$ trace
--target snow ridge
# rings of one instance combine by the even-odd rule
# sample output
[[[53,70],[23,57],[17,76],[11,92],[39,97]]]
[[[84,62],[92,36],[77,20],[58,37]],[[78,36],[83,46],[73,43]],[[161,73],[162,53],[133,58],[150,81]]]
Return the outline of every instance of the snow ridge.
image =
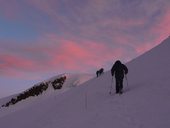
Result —
[[[53,92],[53,90],[62,90],[62,92],[63,92],[67,90],[71,87],[75,87],[83,83],[93,77],[91,76],[93,75],[89,75],[81,74],[83,75],[77,74],[62,74],[60,75],[59,75],[44,81],[36,84],[32,87],[21,93],[14,96],[4,104],[3,103],[2,107],[10,107],[8,106],[13,105],[23,100],[26,100],[28,98],[41,95],[48,92],[49,93]],[[61,94],[61,91],[60,92]]]

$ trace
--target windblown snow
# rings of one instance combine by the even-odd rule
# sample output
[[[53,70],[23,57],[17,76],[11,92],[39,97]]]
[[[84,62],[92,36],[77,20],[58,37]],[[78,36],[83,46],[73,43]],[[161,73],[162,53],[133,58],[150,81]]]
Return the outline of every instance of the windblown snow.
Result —
[[[66,80],[63,90],[61,89],[62,94],[57,91],[48,90],[48,94],[47,92],[39,96],[30,98],[8,107],[4,107],[0,109],[0,127],[5,128],[75,128],[169,128],[170,126],[170,87],[169,85],[170,81],[170,59],[169,55],[170,43],[170,38],[168,38],[159,45],[137,58],[126,64],[129,70],[128,79],[124,79],[124,93],[121,95],[114,94],[115,90],[115,81],[113,78],[113,84],[110,71],[106,72],[99,77],[98,78],[89,76],[88,78],[93,78],[91,79],[87,79],[80,75],[74,75],[70,74]],[[108,95],[111,88],[112,90],[112,95]],[[5,101],[1,99],[1,103]]]

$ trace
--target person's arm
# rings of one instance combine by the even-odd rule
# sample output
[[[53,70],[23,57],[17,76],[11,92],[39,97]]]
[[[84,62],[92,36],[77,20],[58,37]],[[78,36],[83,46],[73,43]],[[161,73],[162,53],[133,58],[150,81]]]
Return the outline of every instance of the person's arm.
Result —
[[[128,73],[128,69],[124,64],[123,68],[124,66],[124,71],[126,75]]]
[[[114,76],[115,68],[114,64],[111,70],[111,75]]]

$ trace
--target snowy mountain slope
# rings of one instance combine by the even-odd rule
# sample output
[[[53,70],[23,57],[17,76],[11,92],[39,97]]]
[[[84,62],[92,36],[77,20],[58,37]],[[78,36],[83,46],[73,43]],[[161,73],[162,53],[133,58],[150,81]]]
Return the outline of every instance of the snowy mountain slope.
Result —
[[[13,94],[15,95],[11,95],[7,97],[5,97],[0,99],[0,106],[1,106],[5,103],[9,101],[11,98],[16,97],[17,94]]]
[[[162,42],[162,43],[151,50],[147,52],[141,56],[135,59],[129,63],[128,62],[128,66],[130,69],[131,73],[136,74],[138,74],[134,76],[132,75],[135,79],[143,80],[145,81],[149,79],[155,78],[155,81],[157,78],[162,79],[167,79],[169,77],[170,67],[169,69],[170,61],[170,56],[169,58],[170,50],[170,37],[168,38]]]
[[[42,82],[46,83],[44,82],[50,83],[49,85],[50,85],[49,89],[44,93],[49,93],[51,95],[52,92],[56,93],[56,91],[57,91],[58,95],[60,93],[62,93],[70,89],[70,88],[78,86],[91,79],[96,76],[92,74],[78,74],[64,73],[66,74],[62,74],[51,78]],[[61,89],[57,90],[55,90],[53,88],[51,84],[52,80],[53,81],[58,78],[63,77],[61,76],[66,76],[66,80],[63,85]]]
[[[24,92],[26,92],[35,87],[40,86],[41,86],[42,83],[48,86],[48,88],[47,89],[43,91],[43,93],[38,96],[38,98],[35,96],[31,96],[16,103],[17,104],[24,101],[25,103],[24,105],[20,105],[24,107],[27,103],[27,105],[34,101],[34,99],[36,103],[37,102],[36,99],[39,100],[42,98],[48,97],[48,95],[53,95],[54,92],[56,96],[57,95],[60,94],[74,87],[78,86],[83,83],[94,77],[94,75],[90,74],[60,74],[62,75],[58,75],[47,80],[45,80],[41,82],[36,84],[32,87],[31,88],[26,90],[26,91],[19,93],[21,94],[17,94],[4,98],[0,99],[0,106],[4,105],[10,101],[11,101],[12,98],[16,99],[19,95],[24,94]],[[61,77],[66,77],[66,79],[63,84],[61,89],[56,89],[56,91],[53,87],[53,82],[58,79],[63,78]]]
[[[35,103],[21,109],[18,108],[25,103],[14,106],[10,108],[4,108],[0,110],[0,114],[4,115],[0,117],[0,126],[4,128],[49,128],[105,128],[151,128],[170,128],[170,101],[169,103],[170,95],[170,85],[169,87],[170,79],[170,69],[169,71],[170,60],[168,56],[170,45],[170,37],[162,43],[158,46],[154,48],[150,51],[128,63],[127,65],[129,69],[128,80],[129,85],[127,87],[127,82],[128,81],[124,80],[124,89],[125,91],[123,95],[118,95],[114,94],[115,89],[114,84],[115,80],[113,80],[112,88],[113,95],[108,95],[111,88],[111,78],[110,71],[106,72],[101,76],[97,78],[94,78],[75,88],[70,89],[70,90],[60,94],[54,93],[47,96],[44,95],[41,99],[37,100]],[[16,110],[17,108],[18,110],[11,113],[3,114],[4,113],[10,110]]]

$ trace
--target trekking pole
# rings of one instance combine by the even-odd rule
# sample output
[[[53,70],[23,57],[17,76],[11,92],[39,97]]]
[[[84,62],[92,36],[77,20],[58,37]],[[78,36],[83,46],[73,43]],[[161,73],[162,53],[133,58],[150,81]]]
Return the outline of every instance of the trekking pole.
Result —
[[[113,77],[112,75],[111,83],[109,95],[110,94],[111,96],[112,90],[113,78]]]
[[[87,89],[88,86],[86,86],[85,93],[85,109],[87,110],[88,103],[86,102],[88,102],[87,95],[87,91],[88,87]]]
[[[127,75],[125,75],[125,77],[127,82],[127,88],[129,88],[129,86],[128,86],[128,79],[127,79]],[[128,89],[127,90],[128,90]]]
[[[85,107],[87,111],[87,95],[86,93],[85,100]]]

